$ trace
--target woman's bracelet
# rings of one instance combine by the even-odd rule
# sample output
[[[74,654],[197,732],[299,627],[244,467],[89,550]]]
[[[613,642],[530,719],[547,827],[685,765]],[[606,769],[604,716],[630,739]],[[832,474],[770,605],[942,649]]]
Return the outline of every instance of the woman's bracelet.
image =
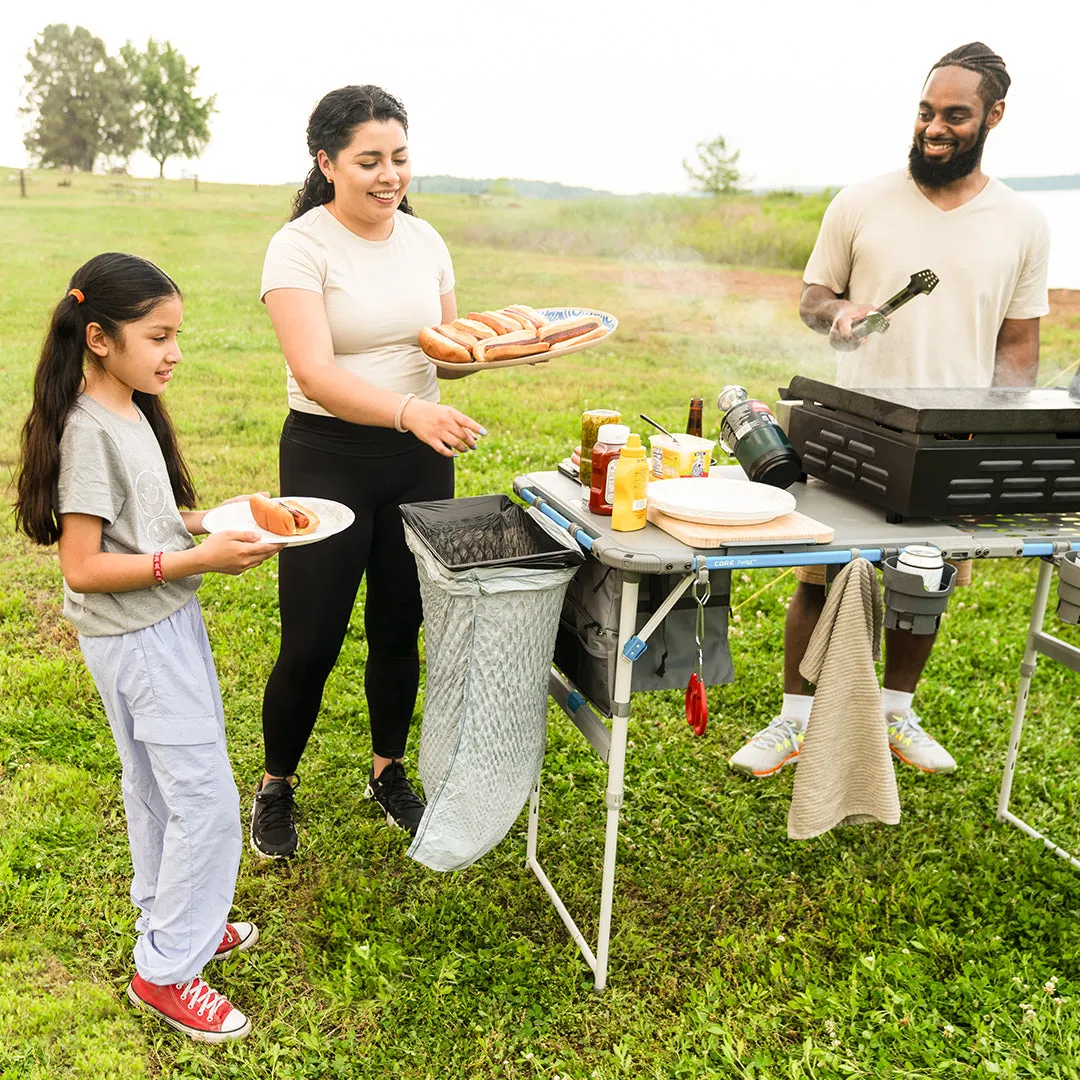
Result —
[[[153,556],[152,565],[156,586],[160,587],[166,584],[163,574],[161,564],[163,553],[162,551],[154,551]]]
[[[410,392],[403,395],[398,405],[394,418],[394,427],[396,431],[403,433],[408,430],[402,423],[402,419],[403,413],[407,405],[416,395]]]

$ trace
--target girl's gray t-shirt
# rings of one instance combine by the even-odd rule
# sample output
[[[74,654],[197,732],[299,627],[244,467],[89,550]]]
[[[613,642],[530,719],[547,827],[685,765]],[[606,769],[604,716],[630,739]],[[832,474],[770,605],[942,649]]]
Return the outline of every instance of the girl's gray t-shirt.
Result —
[[[60,446],[60,472],[58,488],[58,514],[88,514],[102,519],[102,552],[151,555],[157,551],[179,551],[195,546],[177,508],[162,451],[148,421],[140,411],[138,420],[125,419],[85,394],[80,395],[67,416]],[[117,593],[77,593],[65,583],[64,613],[83,636],[117,635],[145,628],[175,613],[193,596],[201,582],[201,574],[170,581],[162,586]]]

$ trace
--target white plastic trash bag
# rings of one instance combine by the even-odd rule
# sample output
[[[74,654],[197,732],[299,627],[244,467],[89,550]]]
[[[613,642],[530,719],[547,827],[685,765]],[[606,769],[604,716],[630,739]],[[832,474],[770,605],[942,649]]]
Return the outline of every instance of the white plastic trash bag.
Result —
[[[428,805],[408,855],[435,871],[465,868],[496,845],[511,828],[538,779],[544,753],[549,672],[565,588],[584,558],[575,540],[536,511],[526,511],[503,495],[402,506],[406,540],[416,559],[424,612],[426,653],[426,691],[418,770]]]

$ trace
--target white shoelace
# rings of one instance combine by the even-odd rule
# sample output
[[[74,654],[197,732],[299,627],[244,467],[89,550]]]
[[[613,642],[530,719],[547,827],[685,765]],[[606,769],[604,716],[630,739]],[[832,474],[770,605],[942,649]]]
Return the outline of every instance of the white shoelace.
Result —
[[[785,741],[790,741],[792,746],[798,745],[798,736],[803,733],[801,728],[794,726],[793,722],[782,716],[777,716],[770,723],[751,740],[756,745],[766,750],[775,748],[783,745]]]
[[[925,746],[937,743],[934,739],[922,729],[920,719],[912,710],[903,715],[891,714],[887,719],[887,725],[892,731],[894,737],[901,739],[908,738],[912,744]]]
[[[197,1008],[198,1015],[202,1017],[205,1011],[207,1022],[214,1022],[216,1010],[223,1005],[227,1003],[227,999],[196,976],[186,984],[176,984],[183,987],[180,996],[180,1000],[187,1003],[187,1007],[194,1012]],[[190,992],[191,1000],[187,1001]]]

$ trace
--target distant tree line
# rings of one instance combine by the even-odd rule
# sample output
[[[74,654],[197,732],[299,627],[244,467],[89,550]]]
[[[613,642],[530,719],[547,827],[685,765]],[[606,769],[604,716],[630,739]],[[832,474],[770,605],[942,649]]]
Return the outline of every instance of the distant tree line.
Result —
[[[612,196],[610,191],[565,185],[560,183],[512,178],[482,179],[463,178],[440,174],[436,175],[427,175],[414,179],[414,186],[419,179],[420,192],[427,194],[463,194],[474,195],[489,194],[500,197],[512,197],[558,199],[570,199]]]
[[[159,165],[159,175],[163,177],[165,164],[171,157],[197,158],[210,139],[209,120],[215,110],[215,95],[200,99],[195,94],[198,67],[194,67],[168,42],[149,41],[142,51],[128,41],[115,57],[109,55],[102,40],[83,27],[55,24],[45,27],[26,54],[30,68],[22,111],[33,123],[23,142],[27,150],[40,165],[92,171],[100,158],[112,166],[125,165],[135,150],[144,149]]]

